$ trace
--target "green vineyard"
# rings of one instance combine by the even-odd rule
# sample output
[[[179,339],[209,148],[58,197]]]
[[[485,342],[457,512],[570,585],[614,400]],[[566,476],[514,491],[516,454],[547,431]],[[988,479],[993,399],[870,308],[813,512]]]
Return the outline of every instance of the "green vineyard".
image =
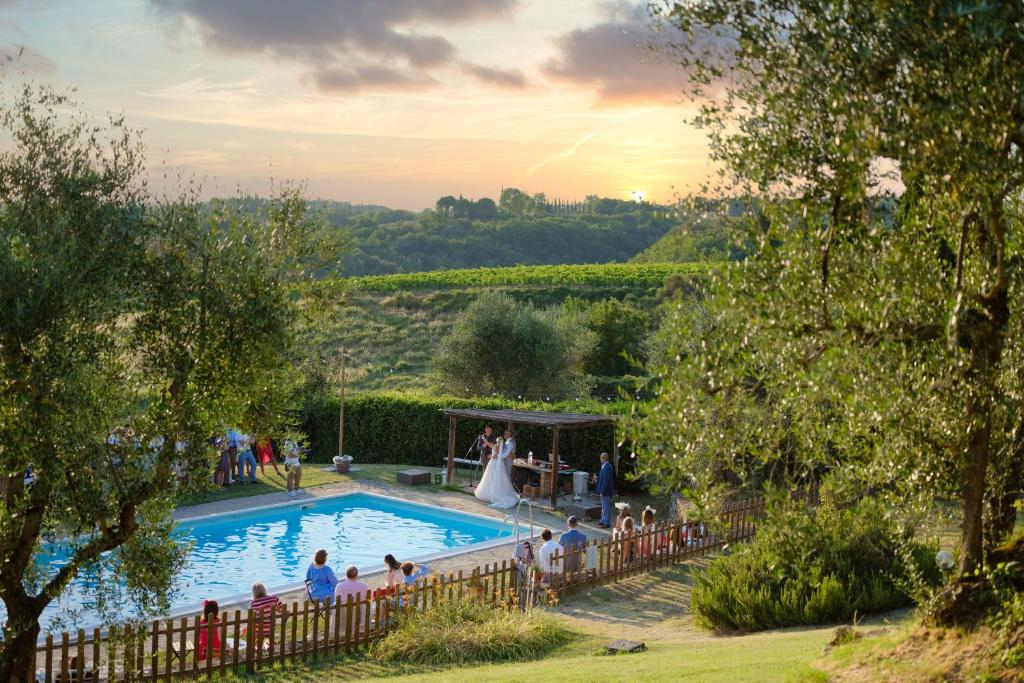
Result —
[[[641,263],[568,265],[543,265],[449,270],[347,278],[346,283],[352,288],[363,291],[386,292],[413,289],[438,289],[472,287],[536,285],[540,286],[579,285],[603,286],[607,285],[660,286],[671,275],[701,275],[709,273],[716,264],[704,263]]]

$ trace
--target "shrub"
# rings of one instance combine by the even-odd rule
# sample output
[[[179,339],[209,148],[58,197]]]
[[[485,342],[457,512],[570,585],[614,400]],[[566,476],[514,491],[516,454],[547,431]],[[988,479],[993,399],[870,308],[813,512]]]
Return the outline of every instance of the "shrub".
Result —
[[[399,615],[399,626],[373,647],[373,655],[381,661],[443,666],[471,663],[536,659],[569,640],[569,633],[549,615],[540,611],[521,612],[494,608],[475,600],[442,601],[425,611]]]
[[[751,631],[784,626],[809,625],[847,621],[856,616],[911,605],[910,584],[919,578],[936,585],[940,574],[934,562],[934,548],[913,540],[911,531],[886,516],[882,506],[868,498],[842,511],[825,504],[815,511],[790,503],[773,504],[753,543],[715,560],[697,579],[691,600],[698,623],[710,628]]]
[[[432,363],[444,382],[457,387],[465,386],[468,393],[484,395],[493,392],[509,395],[551,394],[561,396],[572,393],[567,339],[563,331],[530,305],[523,304],[500,292],[488,292],[469,305],[439,344]]]

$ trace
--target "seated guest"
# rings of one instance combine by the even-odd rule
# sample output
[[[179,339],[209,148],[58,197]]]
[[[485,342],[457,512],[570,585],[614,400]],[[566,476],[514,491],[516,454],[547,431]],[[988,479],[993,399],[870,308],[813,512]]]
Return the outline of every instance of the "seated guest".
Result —
[[[363,582],[358,580],[358,571],[357,567],[353,565],[348,567],[346,571],[346,580],[339,582],[336,587],[334,592],[335,600],[345,604],[350,594],[356,602],[365,599],[366,595],[370,590],[369,586]]]
[[[386,568],[385,583],[385,588],[392,589],[403,582],[402,563],[398,562],[396,558],[391,554],[387,554],[384,558]]]
[[[525,539],[523,542],[514,547],[513,558],[521,571],[526,572],[530,566],[536,561],[531,542]]]
[[[545,528],[541,533],[541,537],[544,542],[539,551],[539,562],[545,578],[549,581],[553,581],[556,577],[561,575],[561,559],[555,559],[555,555],[561,550],[561,546],[553,540],[553,535],[551,531]]]
[[[636,544],[637,546],[634,520],[630,517],[626,517],[623,521],[623,526],[618,536],[621,544],[620,549],[621,556],[624,563],[631,563],[636,557],[637,553]]]
[[[222,647],[219,632],[219,606],[216,600],[206,600],[203,604],[203,612],[200,624],[199,642],[197,650],[197,656],[200,661],[204,661],[209,657],[216,657],[221,655]],[[212,628],[207,629],[207,624],[212,624]],[[212,644],[207,641],[212,639]]]
[[[426,577],[429,572],[429,568],[425,565],[415,565],[412,561],[407,561],[401,564],[401,570],[403,575],[402,584],[409,587],[411,589],[415,588],[417,581]],[[404,596],[399,599],[399,606],[404,607],[406,603]]]
[[[624,502],[620,502],[615,505],[620,510],[615,520],[614,528],[616,532],[621,532],[623,525],[625,519],[632,517],[629,504]]]
[[[406,585],[414,586],[417,581],[425,577],[429,572],[429,568],[425,565],[416,565],[410,561],[402,563],[401,568],[403,575],[402,583]]]
[[[311,600],[320,601],[331,598],[338,582],[334,572],[327,564],[327,551],[320,548],[315,554],[314,561],[307,569],[306,580]]]
[[[578,554],[586,549],[587,537],[577,529],[578,525],[578,519],[574,516],[569,516],[567,520],[568,531],[564,532],[560,537],[558,543],[562,548],[564,553],[568,554],[567,563],[567,567],[570,572],[576,572],[578,569]]]
[[[254,610],[256,618],[263,618],[256,623],[261,633],[265,639],[271,630],[270,616],[275,611],[284,611],[284,606],[276,595],[269,595],[265,584],[261,582],[253,582],[251,589],[252,598],[249,604],[249,609]],[[248,630],[244,628],[243,635]],[[255,637],[259,637],[260,633]]]
[[[648,505],[642,513],[640,532],[641,536],[640,548],[641,556],[645,558],[651,557],[657,550],[659,546],[659,539],[655,537],[656,527],[655,510]]]

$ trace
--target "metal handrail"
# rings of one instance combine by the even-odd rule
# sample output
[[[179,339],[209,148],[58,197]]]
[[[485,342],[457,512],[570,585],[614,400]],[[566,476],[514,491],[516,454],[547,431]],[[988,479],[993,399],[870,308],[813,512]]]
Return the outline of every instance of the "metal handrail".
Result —
[[[525,501],[529,508],[530,535],[531,539],[534,535],[533,507],[531,499],[520,496],[519,500],[516,505],[515,515],[509,514],[505,516],[506,524],[511,516],[515,527],[516,541],[518,544],[520,541],[521,528],[519,522],[521,511],[521,506]]]

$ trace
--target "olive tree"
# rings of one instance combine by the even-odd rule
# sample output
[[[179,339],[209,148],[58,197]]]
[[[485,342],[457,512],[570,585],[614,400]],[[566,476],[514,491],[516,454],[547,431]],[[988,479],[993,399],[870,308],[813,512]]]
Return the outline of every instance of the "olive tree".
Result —
[[[485,293],[472,302],[455,321],[447,335],[442,338],[432,359],[432,368],[445,389],[451,393],[473,395],[496,393],[512,397],[531,398],[550,396],[560,398],[578,393],[586,384],[575,374],[588,352],[582,345],[593,345],[593,335],[582,334],[555,310],[539,312],[530,305],[517,302],[505,293]]]
[[[670,322],[669,362],[660,369],[659,395],[634,425],[642,473],[701,495],[723,480],[756,476],[807,478],[826,470],[864,489],[923,504],[948,496],[960,502],[959,578],[967,581],[1014,525],[1012,502],[1021,489],[1024,430],[1021,420],[1020,199],[1024,168],[1024,8],[1018,3],[964,3],[906,0],[851,2],[820,0],[694,0],[655,7],[658,18],[678,30],[673,52],[689,76],[724,184],[732,192],[758,198],[765,215],[749,225],[747,260],[719,272],[710,287],[706,315],[694,316],[681,303]]]
[[[179,493],[204,483],[211,468],[207,436],[248,414],[264,380],[286,366],[294,313],[289,291],[317,227],[299,196],[289,189],[254,213],[230,204],[202,205],[188,198],[156,202],[146,192],[143,154],[135,133],[118,118],[97,126],[67,96],[29,86],[0,115],[0,125],[11,143],[0,157],[0,464],[3,492],[0,513],[0,595],[6,610],[0,658],[0,680],[25,680],[33,674],[41,614],[83,569],[102,573],[92,599],[103,614],[113,618],[125,604],[145,614],[164,607],[185,551],[171,539],[170,512]],[[60,565],[48,565],[45,557],[58,552],[68,560]]]

